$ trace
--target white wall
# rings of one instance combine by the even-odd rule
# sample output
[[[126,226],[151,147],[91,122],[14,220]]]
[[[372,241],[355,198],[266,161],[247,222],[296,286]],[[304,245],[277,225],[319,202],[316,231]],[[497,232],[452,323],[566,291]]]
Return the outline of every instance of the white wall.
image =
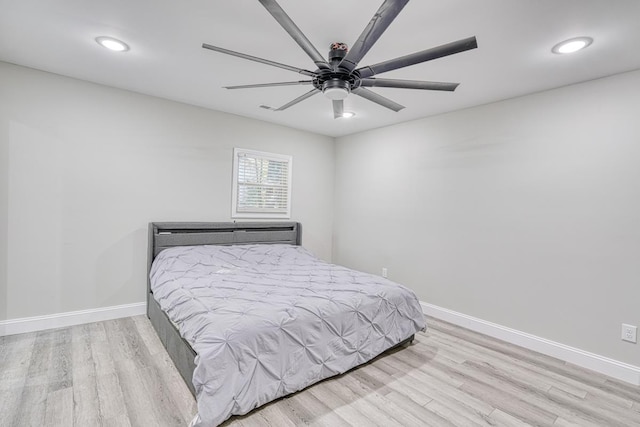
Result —
[[[378,274],[382,266],[389,268],[390,278],[409,285],[427,302],[636,365],[640,346],[620,342],[620,322],[640,325],[640,121],[640,71],[342,138],[336,144],[329,138],[7,64],[0,62],[0,320],[111,306],[144,301],[145,281],[146,227],[147,221],[229,221],[232,148],[236,146],[294,155],[293,219],[304,223],[303,243],[325,260],[333,261]]]
[[[640,70],[590,82],[337,139],[336,144],[336,201],[334,221],[334,262],[379,274],[382,267],[388,267],[390,278],[412,287],[423,301],[638,366],[640,346],[620,341],[621,323],[640,324]]]
[[[6,301],[7,285],[7,278],[8,230],[8,189],[9,185],[8,176],[8,138],[2,137],[8,133],[8,121],[4,119],[0,105],[0,319],[6,319],[6,304],[2,303]],[[0,100],[4,94],[0,89]]]
[[[331,260],[334,142],[331,138],[72,79],[0,62],[0,238],[0,320],[42,315],[145,301],[147,228],[148,221],[230,221],[231,202],[232,148],[239,147],[293,155],[292,219],[303,223],[303,244],[322,258]]]

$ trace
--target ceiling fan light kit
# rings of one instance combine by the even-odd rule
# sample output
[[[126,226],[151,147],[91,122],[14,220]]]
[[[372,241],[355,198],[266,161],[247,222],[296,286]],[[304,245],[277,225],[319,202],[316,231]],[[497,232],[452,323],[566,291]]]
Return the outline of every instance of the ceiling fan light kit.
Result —
[[[326,97],[332,100],[343,100],[348,96],[350,92],[350,88],[349,83],[345,81],[337,78],[333,78],[326,81],[322,84],[322,91]]]
[[[271,15],[308,55],[317,67],[315,71],[307,70],[211,45],[204,43],[203,48],[299,73],[312,79],[296,81],[229,86],[226,89],[239,89],[296,85],[306,85],[314,88],[279,108],[269,108],[273,111],[282,111],[320,92],[332,101],[334,118],[346,117],[344,111],[344,99],[351,94],[361,97],[396,112],[403,110],[403,106],[368,89],[370,87],[380,87],[425,90],[454,91],[459,84],[455,83],[374,78],[378,74],[402,68],[477,48],[476,37],[471,37],[376,64],[357,68],[359,63],[410,0],[385,0],[356,41],[350,51],[345,43],[337,42],[331,44],[327,61],[323,57],[275,0],[259,0]]]

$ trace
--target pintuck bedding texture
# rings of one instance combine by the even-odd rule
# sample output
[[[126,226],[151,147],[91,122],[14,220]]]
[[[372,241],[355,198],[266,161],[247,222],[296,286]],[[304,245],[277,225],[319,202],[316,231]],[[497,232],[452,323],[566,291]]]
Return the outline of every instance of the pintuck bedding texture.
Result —
[[[152,291],[155,299],[197,354],[193,382],[196,392],[198,412],[191,425],[201,427],[216,426],[232,415],[244,414],[261,405],[362,364],[426,327],[421,307],[414,293],[406,287],[377,276],[356,271],[321,261],[301,246],[270,244],[265,245],[211,246],[184,246],[163,250],[154,260],[150,274]]]

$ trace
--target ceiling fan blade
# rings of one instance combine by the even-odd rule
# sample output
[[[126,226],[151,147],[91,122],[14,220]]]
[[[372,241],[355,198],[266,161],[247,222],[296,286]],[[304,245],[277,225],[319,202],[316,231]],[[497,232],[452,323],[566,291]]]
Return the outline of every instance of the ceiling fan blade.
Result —
[[[318,89],[315,88],[310,91],[299,97],[280,107],[274,110],[275,111],[282,111],[306,99],[320,92]]]
[[[304,81],[282,82],[273,83],[255,84],[245,85],[227,86],[223,88],[230,89],[242,89],[251,88],[274,87],[282,86],[299,85],[309,85],[314,82],[310,80],[308,81]]]
[[[474,36],[464,39],[422,51],[379,63],[374,65],[366,66],[356,70],[360,75],[361,78],[367,78],[372,76],[378,74],[405,67],[435,59],[454,54],[477,48],[477,41]]]
[[[260,2],[267,10],[308,55],[314,62],[319,69],[330,69],[329,64],[286,13],[275,0],[259,0]]]
[[[357,40],[346,55],[342,60],[338,67],[348,70],[350,72],[354,70],[357,65],[376,42],[408,2],[410,0],[385,0]]]
[[[333,107],[334,119],[340,118],[343,117],[344,107],[344,100],[333,100]]]
[[[436,82],[425,81],[405,80],[370,78],[360,80],[362,87],[387,87],[392,88],[415,89],[427,90],[448,91],[454,91],[460,83]]]
[[[367,89],[362,87],[355,88],[351,92],[366,99],[397,112],[405,108],[405,107],[387,98],[373,92]]]
[[[234,56],[268,65],[269,65],[296,72],[307,76],[314,77],[317,75],[314,72],[283,64],[272,61],[249,55],[203,43],[202,46],[203,48]]]

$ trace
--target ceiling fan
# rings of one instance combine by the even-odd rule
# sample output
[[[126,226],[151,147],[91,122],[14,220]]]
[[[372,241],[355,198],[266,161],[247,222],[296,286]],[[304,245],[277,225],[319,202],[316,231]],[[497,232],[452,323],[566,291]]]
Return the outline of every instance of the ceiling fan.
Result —
[[[356,68],[362,59],[397,16],[409,0],[385,0],[350,50],[345,43],[335,43],[331,45],[327,61],[323,57],[275,0],[258,0],[308,55],[317,67],[316,71],[311,71],[203,43],[203,48],[296,72],[310,78],[310,80],[230,86],[226,89],[237,89],[299,85],[313,86],[310,91],[278,108],[265,107],[277,111],[282,111],[320,92],[332,100],[334,118],[343,117],[344,99],[351,93],[397,112],[405,107],[368,89],[370,87],[381,87],[428,90],[454,91],[459,84],[455,83],[374,78],[375,75],[477,48],[476,37],[471,37],[364,67]]]

